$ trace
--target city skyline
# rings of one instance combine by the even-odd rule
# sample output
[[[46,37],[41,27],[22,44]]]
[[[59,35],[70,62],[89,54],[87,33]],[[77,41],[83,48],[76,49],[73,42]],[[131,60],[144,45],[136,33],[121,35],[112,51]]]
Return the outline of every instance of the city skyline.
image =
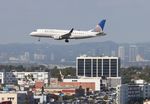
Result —
[[[104,41],[106,42],[81,43],[79,44],[67,45],[67,48],[66,46],[62,44],[63,45],[41,44],[15,44],[0,44],[0,63],[25,63],[27,64],[32,63],[47,64],[60,65],[75,66],[75,61],[76,57],[87,55],[85,56],[111,56],[120,57],[121,61],[121,67],[138,66],[142,66],[149,65],[150,59],[150,43],[146,43],[126,44],[119,44],[114,42],[108,41]]]
[[[106,36],[98,38],[82,40],[75,41],[77,40],[70,41],[72,43],[91,42],[95,41],[96,42],[100,41],[109,40],[117,42],[130,42],[128,43],[137,42],[149,42],[149,20],[150,16],[148,12],[150,8],[149,5],[150,1],[148,0],[140,1],[142,0],[131,0],[133,1],[128,0],[124,1],[125,0],[105,1],[101,0],[87,1],[83,0],[83,1],[78,0],[74,1],[73,0],[69,1],[65,0],[61,1],[55,0],[36,1],[30,0],[31,1],[21,0],[23,1],[17,0],[10,1],[6,0],[2,0],[0,4],[0,11],[3,15],[2,14],[0,18],[1,36],[0,43],[36,43],[38,39],[32,38],[28,35],[30,32],[38,28],[48,28],[65,29],[69,29],[73,28],[77,29],[90,30],[93,25],[99,21],[104,18],[107,20],[107,24],[104,30],[107,34]],[[41,43],[46,42],[51,43],[66,44],[62,41],[60,42],[50,39],[42,39]]]

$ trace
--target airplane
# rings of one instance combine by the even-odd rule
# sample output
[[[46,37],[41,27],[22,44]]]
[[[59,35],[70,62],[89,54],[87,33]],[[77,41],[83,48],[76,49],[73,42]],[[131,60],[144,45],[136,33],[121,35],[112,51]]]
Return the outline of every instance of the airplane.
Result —
[[[64,38],[65,42],[69,42],[69,39],[82,39],[95,37],[99,36],[103,36],[107,34],[103,32],[103,31],[105,24],[106,20],[104,19],[98,23],[94,29],[87,31],[82,31],[74,30],[74,28],[73,28],[70,30],[66,30],[50,29],[37,29],[37,30],[30,33],[30,36],[37,37],[39,37],[39,42],[40,40],[40,38],[54,38],[56,40],[63,40]]]

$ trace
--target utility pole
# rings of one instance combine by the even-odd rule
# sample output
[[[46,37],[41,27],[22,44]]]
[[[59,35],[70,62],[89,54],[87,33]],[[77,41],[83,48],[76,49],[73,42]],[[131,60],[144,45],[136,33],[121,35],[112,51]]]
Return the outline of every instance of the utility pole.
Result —
[[[42,85],[42,91],[41,91],[43,99],[43,104],[44,104],[44,87]]]

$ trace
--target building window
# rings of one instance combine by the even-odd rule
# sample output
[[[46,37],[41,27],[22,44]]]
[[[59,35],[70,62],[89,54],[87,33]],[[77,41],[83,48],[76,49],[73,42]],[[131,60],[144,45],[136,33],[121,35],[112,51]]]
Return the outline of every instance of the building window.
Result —
[[[111,59],[111,77],[117,77],[117,60],[115,59]]]
[[[104,59],[103,62],[103,76],[109,77],[109,59]]]
[[[97,71],[96,73],[97,66],[97,62],[96,59],[93,59],[93,77],[97,77],[96,76]]]
[[[102,59],[98,59],[98,77],[101,77],[102,75]]]
[[[85,76],[90,77],[91,77],[91,59],[85,59]]]
[[[2,99],[3,100],[4,100],[3,96]]]
[[[83,76],[84,74],[84,59],[78,59],[78,74],[79,76]]]
[[[12,100],[14,100],[14,97],[8,97],[7,99],[11,101]]]
[[[72,80],[72,82],[77,82],[77,80]]]

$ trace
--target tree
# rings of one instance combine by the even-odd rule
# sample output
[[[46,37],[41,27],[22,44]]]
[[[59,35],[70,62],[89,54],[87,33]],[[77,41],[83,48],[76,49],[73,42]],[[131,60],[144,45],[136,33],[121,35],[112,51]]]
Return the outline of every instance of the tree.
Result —
[[[132,83],[131,79],[144,79],[140,77],[144,71],[143,70],[145,69],[143,69],[139,67],[140,68],[136,67],[130,67],[128,68],[122,68],[121,71],[122,82],[125,83]]]
[[[108,96],[106,94],[103,98],[104,100],[108,100]]]

